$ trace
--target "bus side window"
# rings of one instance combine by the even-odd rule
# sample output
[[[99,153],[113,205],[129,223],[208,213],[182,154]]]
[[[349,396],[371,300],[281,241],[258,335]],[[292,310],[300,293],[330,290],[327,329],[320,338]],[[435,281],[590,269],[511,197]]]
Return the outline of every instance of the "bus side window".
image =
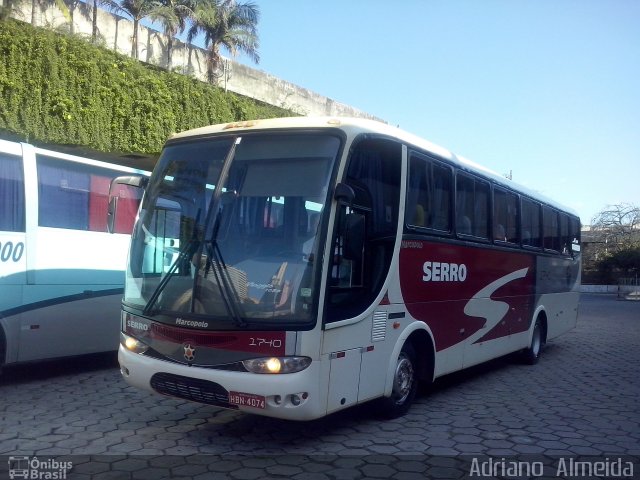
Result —
[[[406,224],[413,227],[426,228],[438,231],[438,233],[451,233],[451,212],[452,170],[448,167],[422,155],[413,152],[410,159],[406,214]]]
[[[569,255],[571,252],[571,239],[569,233],[569,219],[568,215],[561,213],[560,216],[560,245],[562,255]]]
[[[521,220],[522,242],[523,246],[538,248],[542,247],[541,230],[541,206],[536,202],[534,202],[526,198],[522,198],[522,211]]]
[[[494,210],[493,214],[494,230],[493,237],[495,241],[511,243],[517,243],[518,239],[517,230],[517,196],[513,193],[506,191],[496,187],[494,190]]]
[[[465,174],[458,173],[456,183],[456,222],[457,234],[476,237],[482,239],[488,239],[489,201],[489,183]]]
[[[25,232],[25,207],[24,176],[22,166],[21,158],[16,156],[0,153],[0,231]]]
[[[119,176],[122,172],[43,155],[37,155],[39,202],[39,226],[100,232],[107,232],[107,213],[109,201],[109,188],[112,179]],[[116,224],[116,233],[131,233],[139,202],[136,193],[129,192],[123,187],[119,194],[120,208],[123,213],[123,219]]]
[[[543,228],[544,248],[548,250],[560,251],[559,223],[558,218],[558,212],[549,207],[545,206],[543,208]]]

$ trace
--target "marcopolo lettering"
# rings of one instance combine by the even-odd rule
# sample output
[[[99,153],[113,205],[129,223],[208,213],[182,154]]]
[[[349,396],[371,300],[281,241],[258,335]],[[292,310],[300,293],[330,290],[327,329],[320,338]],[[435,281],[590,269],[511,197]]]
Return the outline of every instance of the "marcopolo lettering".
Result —
[[[422,278],[424,282],[464,282],[467,277],[467,268],[465,264],[461,264],[441,262],[436,262],[426,261],[423,266],[423,276]]]
[[[176,325],[186,326],[193,327],[207,328],[209,326],[208,322],[198,321],[186,320],[181,318],[177,318],[176,321]]]

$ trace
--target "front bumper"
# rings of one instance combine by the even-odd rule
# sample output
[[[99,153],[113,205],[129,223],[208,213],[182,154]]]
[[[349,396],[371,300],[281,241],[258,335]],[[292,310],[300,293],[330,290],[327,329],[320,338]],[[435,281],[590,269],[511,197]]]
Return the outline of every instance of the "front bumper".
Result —
[[[248,413],[292,420],[310,420],[324,416],[326,412],[326,393],[321,395],[321,364],[316,360],[303,371],[290,374],[259,374],[194,367],[163,361],[132,352],[120,345],[118,356],[122,375],[129,385],[148,391],[227,408],[232,408]],[[230,391],[265,397],[265,408],[232,405],[228,404],[228,395]]]

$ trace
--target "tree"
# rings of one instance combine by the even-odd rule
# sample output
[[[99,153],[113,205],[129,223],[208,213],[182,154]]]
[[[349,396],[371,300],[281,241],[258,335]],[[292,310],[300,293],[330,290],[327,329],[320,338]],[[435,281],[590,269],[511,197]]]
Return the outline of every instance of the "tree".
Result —
[[[617,281],[618,277],[637,274],[640,270],[640,207],[630,204],[624,204],[609,205],[593,218],[590,233],[592,248],[584,262],[585,269],[587,273],[608,283]]]
[[[609,205],[592,219],[592,231],[599,237],[600,241],[604,243],[606,252],[614,252],[628,248],[632,248],[640,243],[640,207],[631,204],[623,203],[621,204]]]
[[[618,272],[623,275],[629,277],[640,274],[640,248],[625,248],[614,253],[604,258],[599,264],[599,268],[611,276],[613,273]]]
[[[83,1],[79,0],[63,0],[68,10],[69,32],[71,35],[75,35],[75,15],[76,11],[79,11],[83,17],[88,18],[89,16],[89,8],[87,3]]]
[[[8,18],[12,15],[18,10],[17,7],[19,2],[15,0],[4,0],[3,4],[0,7],[0,21],[6,20]]]
[[[98,39],[98,24],[97,20],[98,10],[98,5],[102,3],[109,5],[109,3],[102,0],[93,0],[92,3],[92,34],[91,38],[93,43],[96,43]]]
[[[122,0],[120,4],[118,4],[112,0],[104,1],[112,10],[123,13],[131,17],[133,21],[133,31],[131,56],[137,60],[139,58],[138,51],[138,28],[140,21],[150,15],[154,9],[159,4],[154,0]]]
[[[149,16],[154,20],[162,23],[167,40],[167,66],[170,70],[172,66],[173,41],[176,35],[184,31],[188,20],[194,18],[194,9],[195,5],[193,0],[161,0],[151,12]]]
[[[37,11],[47,7],[45,5],[54,5],[57,7],[68,22],[71,22],[72,20],[69,10],[66,4],[63,0],[48,0],[44,2],[45,6],[43,8],[43,2],[40,0],[31,0],[31,23],[33,26],[37,26]]]
[[[196,6],[194,13],[194,23],[189,30],[187,40],[191,43],[200,32],[204,35],[205,47],[207,51],[207,75],[209,82],[216,83],[222,59],[220,51],[221,47],[225,48],[234,58],[240,52],[247,54],[255,63],[259,63],[257,25],[259,18],[259,8],[254,4],[249,2],[245,3],[239,3],[235,0],[200,0]]]

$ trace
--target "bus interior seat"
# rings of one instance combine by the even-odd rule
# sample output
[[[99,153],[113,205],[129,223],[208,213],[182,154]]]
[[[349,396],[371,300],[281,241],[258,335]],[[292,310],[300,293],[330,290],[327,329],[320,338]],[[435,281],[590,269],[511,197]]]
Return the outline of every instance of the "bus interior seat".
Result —
[[[416,204],[413,219],[413,225],[421,227],[425,227],[425,211],[424,207],[420,204]]]
[[[458,227],[458,233],[460,234],[467,235],[472,235],[471,221],[469,217],[467,216],[463,216],[459,218]]]

